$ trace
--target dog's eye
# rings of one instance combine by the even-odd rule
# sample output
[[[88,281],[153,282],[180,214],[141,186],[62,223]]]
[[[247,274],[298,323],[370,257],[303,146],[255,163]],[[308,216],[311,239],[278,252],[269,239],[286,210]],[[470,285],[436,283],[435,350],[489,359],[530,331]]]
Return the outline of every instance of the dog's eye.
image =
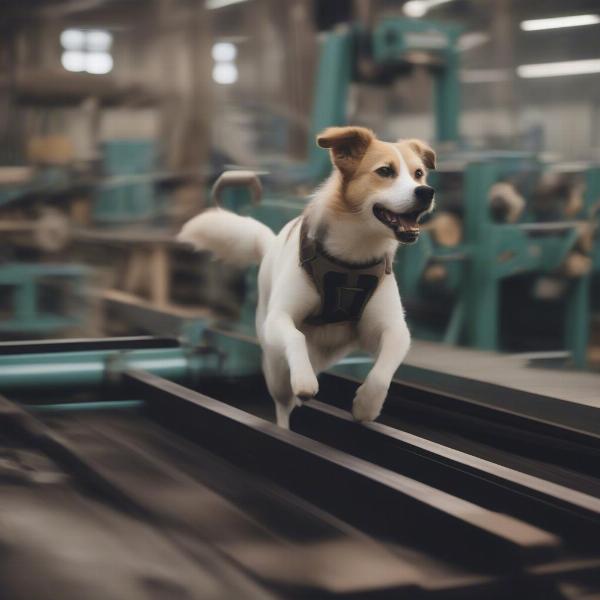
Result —
[[[418,179],[422,178],[424,174],[423,170],[421,169],[417,169],[415,172],[415,178]]]
[[[388,178],[390,177],[394,177],[395,175],[395,170],[390,166],[383,166],[375,170],[375,171],[379,176]]]

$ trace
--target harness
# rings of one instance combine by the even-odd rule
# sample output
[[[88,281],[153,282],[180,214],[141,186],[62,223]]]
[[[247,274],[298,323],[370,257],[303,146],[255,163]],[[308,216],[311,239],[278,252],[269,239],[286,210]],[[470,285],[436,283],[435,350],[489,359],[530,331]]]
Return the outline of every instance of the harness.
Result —
[[[305,322],[314,325],[359,321],[366,306],[384,276],[391,273],[391,259],[387,254],[381,258],[364,263],[349,263],[329,255],[320,240],[308,236],[308,225],[306,219],[302,219],[299,240],[299,248],[300,266],[306,271],[319,293],[321,304],[318,312],[308,317]]]

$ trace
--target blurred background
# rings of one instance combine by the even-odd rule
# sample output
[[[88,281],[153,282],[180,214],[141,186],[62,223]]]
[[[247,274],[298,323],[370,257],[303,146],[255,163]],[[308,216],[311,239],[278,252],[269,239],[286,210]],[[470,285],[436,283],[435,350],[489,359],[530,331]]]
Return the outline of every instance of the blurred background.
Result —
[[[384,599],[589,600],[600,598],[600,241],[600,0],[0,0],[0,600]],[[315,145],[315,135],[329,125],[369,126],[384,140],[421,137],[437,151],[437,167],[427,178],[436,190],[437,209],[422,226],[418,243],[400,248],[393,264],[414,341],[375,423],[355,423],[349,409],[373,358],[354,353],[320,376],[318,396],[294,409],[289,430],[279,427],[261,370],[261,353],[254,332],[257,269],[226,268],[174,241],[183,223],[215,202],[278,229],[302,212],[313,189],[331,173],[329,155]]]
[[[242,188],[224,193],[223,204],[278,227],[301,211],[308,194],[329,172],[328,154],[314,146],[314,134],[328,125],[348,123],[370,126],[381,138],[420,137],[437,149],[439,167],[432,178],[439,204],[418,244],[400,250],[395,267],[414,337],[479,350],[507,352],[556,366],[597,369],[600,365],[600,245],[596,231],[600,198],[600,7],[595,0],[410,0],[30,0],[26,2],[5,0],[0,9],[0,335],[3,340],[63,337],[96,337],[144,333],[178,335],[185,326],[216,319],[252,330],[253,276],[212,264],[207,257],[177,246],[172,237],[184,221],[211,203],[209,189],[224,169],[256,170],[265,188],[259,207]]]

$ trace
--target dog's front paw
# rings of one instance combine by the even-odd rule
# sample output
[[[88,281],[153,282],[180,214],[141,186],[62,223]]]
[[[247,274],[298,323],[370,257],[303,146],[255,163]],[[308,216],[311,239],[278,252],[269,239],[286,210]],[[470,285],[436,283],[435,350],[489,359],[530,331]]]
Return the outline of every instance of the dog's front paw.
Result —
[[[292,374],[291,377],[291,384],[293,395],[301,400],[309,400],[317,395],[319,388],[318,380],[313,372],[308,373]]]
[[[358,389],[354,398],[352,412],[354,418],[358,421],[373,421],[378,417],[381,411],[387,395],[388,386],[382,383],[365,381]]]

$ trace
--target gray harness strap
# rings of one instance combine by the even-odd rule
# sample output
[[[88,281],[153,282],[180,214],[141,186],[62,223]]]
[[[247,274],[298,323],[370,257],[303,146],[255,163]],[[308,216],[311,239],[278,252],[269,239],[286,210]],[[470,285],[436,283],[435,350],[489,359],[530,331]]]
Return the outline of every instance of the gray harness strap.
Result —
[[[308,223],[304,218],[301,223],[299,248],[300,264],[310,277],[320,296],[321,305],[317,314],[309,316],[305,321],[311,325],[359,321],[367,304],[384,276],[391,273],[391,261],[388,255],[370,262],[359,264],[342,261],[328,254],[319,240],[308,236]]]

